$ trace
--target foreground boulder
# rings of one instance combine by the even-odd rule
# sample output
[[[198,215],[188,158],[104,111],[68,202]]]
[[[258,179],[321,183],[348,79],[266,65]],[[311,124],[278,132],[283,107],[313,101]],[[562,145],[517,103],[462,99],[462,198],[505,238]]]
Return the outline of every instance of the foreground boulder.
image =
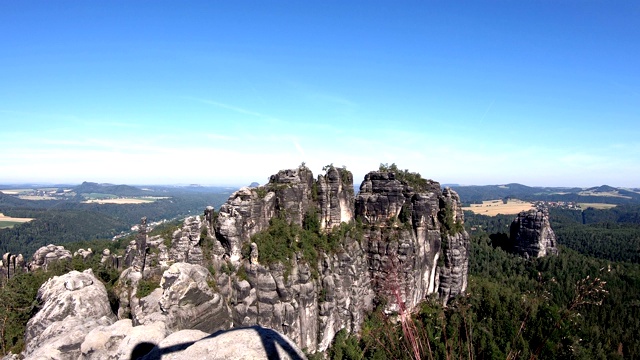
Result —
[[[115,322],[116,318],[111,310],[106,290],[104,286],[89,269],[83,272],[73,271],[64,275],[53,277],[43,284],[39,290],[37,298],[41,305],[40,311],[27,323],[25,335],[25,349],[23,354],[26,358],[41,359],[76,359],[80,354],[80,346],[89,332],[99,326],[108,326]]]
[[[136,351],[145,353],[152,347],[150,346],[144,351],[144,344],[156,344],[162,341],[168,333],[164,322],[157,322],[149,325],[133,326],[131,319],[124,319],[118,321],[111,325],[97,327],[87,334],[80,347],[81,355],[78,359],[106,360],[113,359],[131,359]]]
[[[198,359],[207,360],[220,359],[257,360],[268,359],[295,360],[306,359],[302,351],[290,340],[276,331],[258,326],[243,328],[238,328],[230,330],[217,332],[211,335],[197,330],[183,330],[172,334],[163,340],[146,355],[142,360],[189,360]]]

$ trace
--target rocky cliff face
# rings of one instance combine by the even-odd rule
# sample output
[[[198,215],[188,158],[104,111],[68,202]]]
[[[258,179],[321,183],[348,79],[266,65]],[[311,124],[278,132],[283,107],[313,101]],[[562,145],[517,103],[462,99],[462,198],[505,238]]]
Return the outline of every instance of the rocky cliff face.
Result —
[[[556,236],[550,225],[548,214],[546,210],[535,209],[525,212],[521,212],[512,223],[510,229],[510,238],[513,243],[515,252],[525,256],[540,257],[557,254],[556,241]]]
[[[383,294],[391,312],[405,308],[412,308],[428,295],[437,291],[445,303],[449,296],[460,294],[466,290],[469,235],[462,229],[463,217],[459,198],[455,192],[449,189],[442,190],[439,183],[429,180],[422,184],[419,192],[405,182],[398,180],[393,172],[372,172],[366,175],[355,202],[356,214],[364,223],[371,226],[365,233],[370,271],[373,279],[373,287],[376,294]],[[458,230],[448,229],[445,220],[448,215],[452,224],[460,224]]]
[[[212,256],[212,261],[227,270],[226,258],[235,269],[229,274],[216,274],[219,291],[230,300],[234,326],[263,325],[280,331],[302,347],[312,351],[326,349],[337,331],[343,328],[358,332],[365,314],[379,301],[387,303],[387,311],[410,310],[429,294],[438,294],[444,302],[451,296],[464,292],[467,282],[468,236],[462,228],[463,218],[459,197],[449,189],[442,190],[437,182],[427,181],[417,190],[405,182],[398,180],[393,172],[373,172],[366,175],[357,198],[353,194],[352,176],[348,171],[331,167],[314,182],[310,170],[302,168],[281,171],[270,178],[269,184],[258,188],[244,188],[233,194],[223,207],[213,225],[217,243],[226,250],[222,256]],[[317,265],[295,258],[288,266],[260,264],[243,258],[242,247],[249,247],[252,236],[268,228],[270,220],[279,215],[292,224],[303,225],[305,216],[311,213],[318,216],[321,228],[327,231],[358,218],[364,225],[360,234],[349,233],[336,252],[325,253]]]
[[[312,198],[314,195],[314,189],[317,194],[315,199],[320,209],[320,221],[322,229],[330,229],[341,224],[342,222],[349,223],[354,217],[354,204],[353,177],[351,173],[345,169],[337,168],[330,166],[325,175],[319,175],[316,183],[312,187]]]
[[[372,172],[366,175],[358,195],[354,195],[352,174],[345,169],[330,167],[315,180],[310,170],[303,166],[296,169],[281,171],[271,177],[268,184],[255,188],[243,188],[233,193],[217,214],[209,207],[202,216],[189,217],[169,238],[148,237],[143,228],[136,240],[132,241],[122,262],[131,266],[123,271],[116,291],[119,298],[118,322],[110,321],[95,325],[96,342],[85,340],[77,350],[81,356],[107,357],[129,351],[130,347],[115,346],[115,337],[131,328],[148,327],[162,336],[189,329],[197,329],[209,334],[219,330],[258,326],[272,329],[285,336],[298,346],[312,352],[326,350],[339,330],[359,331],[366,315],[377,304],[385,304],[387,312],[409,311],[427,296],[438,296],[444,303],[450,297],[464,292],[466,287],[469,237],[462,227],[464,221],[458,195],[434,181],[421,179],[420,184],[411,184],[390,172]],[[332,241],[331,250],[316,248],[317,256],[297,252],[286,262],[263,261],[260,253],[270,251],[254,235],[266,230],[275,218],[303,229],[315,220],[318,231],[325,234],[325,241]],[[154,282],[158,288],[138,298],[140,287]],[[304,240],[299,231],[291,246]],[[102,254],[108,264],[110,254]]]

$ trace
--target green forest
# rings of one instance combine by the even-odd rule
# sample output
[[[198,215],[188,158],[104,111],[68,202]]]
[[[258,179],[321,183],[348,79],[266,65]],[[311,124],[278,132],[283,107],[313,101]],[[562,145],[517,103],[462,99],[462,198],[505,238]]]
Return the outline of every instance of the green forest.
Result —
[[[35,220],[0,230],[0,253],[21,253],[29,259],[37,249],[48,244],[62,245],[74,242],[104,239],[110,239],[116,235],[130,230],[132,226],[138,223],[144,215],[150,222],[199,214],[209,205],[219,207],[228,197],[229,193],[200,193],[193,191],[177,191],[169,194],[170,198],[142,204],[104,204],[49,200],[45,201],[27,201],[6,195],[0,194],[0,212],[8,216],[34,218]]]

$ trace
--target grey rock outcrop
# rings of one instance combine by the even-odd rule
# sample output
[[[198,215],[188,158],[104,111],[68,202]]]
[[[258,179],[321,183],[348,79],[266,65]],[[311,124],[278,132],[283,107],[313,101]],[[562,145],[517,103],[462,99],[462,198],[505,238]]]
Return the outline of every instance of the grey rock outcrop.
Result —
[[[444,188],[440,200],[440,213],[445,226],[442,249],[443,262],[439,269],[439,283],[434,285],[438,288],[438,292],[440,297],[445,303],[450,297],[464,293],[468,284],[469,236],[462,228],[464,221],[464,217],[459,195],[454,191],[449,188]],[[460,227],[457,232],[452,229],[447,229],[447,221],[452,221],[454,226]],[[452,217],[448,220],[446,218],[448,210]]]
[[[404,308],[411,309],[428,295],[437,292],[445,303],[450,296],[462,293],[466,290],[469,235],[461,228],[464,220],[459,198],[455,192],[447,188],[442,190],[439,183],[426,179],[418,191],[408,184],[397,179],[395,173],[375,171],[366,175],[355,201],[356,214],[364,223],[371,226],[364,234],[374,292],[386,303],[388,311],[398,311]],[[457,223],[458,229],[452,228]]]
[[[221,206],[215,225],[215,235],[220,241],[232,261],[238,261],[241,257],[241,248],[243,243],[250,242],[250,237],[268,228],[270,218],[275,217],[275,193],[267,190],[265,186],[255,189],[245,187],[233,193],[226,203]]]
[[[556,255],[558,251],[556,245],[556,236],[550,225],[548,213],[547,210],[535,209],[533,210],[520,212],[516,218],[512,223],[510,229],[510,238],[513,243],[514,249],[516,252],[526,257],[541,257],[549,255]]]
[[[81,248],[74,252],[73,257],[78,256],[83,258],[83,260],[87,260],[91,257],[93,256],[93,252],[91,248],[86,249],[86,250]]]
[[[244,188],[233,194],[222,208],[215,222],[216,239],[225,250],[229,265],[222,264],[226,269],[235,268],[231,274],[223,272],[216,275],[218,290],[231,304],[234,326],[263,325],[284,333],[301,347],[313,351],[321,351],[327,348],[338,330],[345,328],[350,332],[358,331],[367,312],[373,309],[376,299],[387,304],[387,311],[410,310],[430,294],[437,294],[445,303],[449,297],[465,292],[466,287],[469,237],[462,226],[464,220],[458,195],[450,189],[441,189],[439,183],[428,180],[420,184],[419,191],[397,178],[393,172],[371,172],[364,178],[359,195],[354,198],[351,173],[343,169],[330,168],[314,182],[308,169],[302,167],[273,174],[268,184],[257,189]],[[260,249],[251,248],[251,237],[269,227],[269,221],[276,216],[284,217],[290,223],[301,225],[308,214],[316,214],[324,231],[357,218],[365,225],[359,239],[349,237],[340,244],[340,251],[323,255],[318,264],[309,264],[297,258],[291,260],[291,265],[257,263]],[[241,248],[247,246],[246,260],[242,261]]]
[[[307,168],[303,166],[296,169],[282,170],[271,176],[268,184],[257,188],[243,188],[235,192],[221,208],[216,221],[215,228],[216,237],[220,240],[232,262],[240,261],[242,244],[249,243],[252,236],[268,228],[270,219],[279,214],[285,217],[288,222],[301,225],[304,217],[310,206],[312,199],[313,173]]]
[[[165,271],[160,282],[160,289],[157,289],[148,296],[140,300],[132,306],[132,313],[135,324],[150,324],[157,321],[164,321],[168,330],[173,331],[185,329],[197,329],[210,333],[222,329],[227,329],[231,327],[231,317],[230,310],[222,296],[208,286],[215,282],[208,270],[199,265],[184,263],[175,263]]]
[[[110,250],[108,249],[103,249],[100,262],[106,267],[109,268],[114,268],[120,270],[121,270],[123,265],[124,265],[123,261],[123,257],[115,254],[112,254]]]
[[[40,310],[28,321],[25,336],[25,349],[23,354],[26,358],[69,359],[76,359],[80,354],[80,347],[86,336],[90,331],[99,326],[108,326],[117,320],[111,310],[105,287],[100,281],[96,279],[91,270],[87,270],[81,273],[74,271],[64,275],[51,278],[41,286],[38,292],[38,301],[42,304]]]
[[[32,261],[28,265],[28,269],[31,271],[41,268],[46,270],[49,265],[54,262],[64,260],[71,260],[72,256],[71,252],[67,250],[62,246],[58,246],[51,244],[40,248],[34,253]]]
[[[327,170],[325,175],[319,175],[315,187],[317,194],[317,202],[320,209],[320,222],[323,229],[330,229],[344,222],[349,223],[354,217],[354,204],[353,177],[350,172],[343,169],[330,166]],[[313,186],[312,188],[312,197],[315,196]]]
[[[27,270],[26,262],[22,254],[17,254],[5,253],[0,261],[0,285],[17,274],[23,272]]]
[[[203,226],[200,216],[190,216],[184,220],[182,228],[174,233],[169,254],[170,259],[175,262],[186,262],[194,264],[203,264],[203,252],[200,244]]]

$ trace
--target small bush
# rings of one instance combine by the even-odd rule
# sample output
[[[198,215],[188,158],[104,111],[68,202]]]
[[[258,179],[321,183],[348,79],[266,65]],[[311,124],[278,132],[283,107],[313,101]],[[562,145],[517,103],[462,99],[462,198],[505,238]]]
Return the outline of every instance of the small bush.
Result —
[[[154,278],[150,278],[152,279],[141,279],[138,283],[136,295],[136,297],[141,298],[143,298],[147,296],[157,288],[159,288],[159,280]]]

